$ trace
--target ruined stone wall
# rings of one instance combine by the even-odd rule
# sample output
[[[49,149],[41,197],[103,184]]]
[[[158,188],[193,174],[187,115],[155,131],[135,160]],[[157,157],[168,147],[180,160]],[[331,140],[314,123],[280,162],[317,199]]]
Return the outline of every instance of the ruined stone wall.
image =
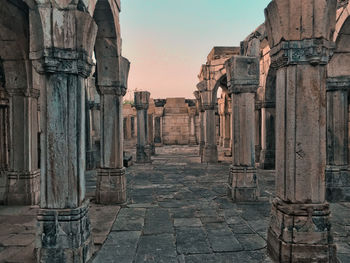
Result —
[[[163,143],[166,145],[170,145],[177,144],[184,145],[188,144],[189,140],[189,136],[190,130],[189,125],[189,118],[188,114],[187,105],[184,98],[168,98],[166,103],[164,107],[163,126]]]

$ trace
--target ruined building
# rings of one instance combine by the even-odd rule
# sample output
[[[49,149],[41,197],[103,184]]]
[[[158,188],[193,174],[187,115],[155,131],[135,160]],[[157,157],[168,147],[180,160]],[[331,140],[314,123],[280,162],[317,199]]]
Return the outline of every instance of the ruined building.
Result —
[[[120,0],[1,0],[0,8],[0,261],[13,262],[143,262],[194,262],[294,262],[345,262],[350,259],[349,216],[350,208],[349,137],[350,114],[349,105],[350,67],[350,5],[347,1],[325,0],[272,0],[265,10],[265,22],[242,41],[239,47],[213,47],[199,71],[197,87],[192,87],[195,99],[175,98],[154,99],[148,91],[135,92],[133,104],[124,104],[130,63],[121,53],[121,34],[119,22]],[[33,210],[35,220],[18,225],[12,213],[18,213],[21,223],[27,216],[23,209]],[[137,165],[126,170],[123,163],[129,150]]]

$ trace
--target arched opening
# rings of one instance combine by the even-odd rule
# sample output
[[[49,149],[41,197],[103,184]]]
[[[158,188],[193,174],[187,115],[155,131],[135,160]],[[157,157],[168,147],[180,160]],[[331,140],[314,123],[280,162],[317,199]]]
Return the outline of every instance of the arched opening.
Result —
[[[14,205],[37,204],[39,197],[40,178],[38,150],[38,134],[39,130],[38,115],[38,104],[39,90],[33,87],[32,78],[32,66],[29,60],[29,10],[27,5],[22,1],[9,1],[5,0],[0,7],[0,55],[2,62],[2,73],[4,81],[2,81],[3,90],[6,90],[6,96],[7,106],[1,106],[3,112],[1,120],[3,129],[8,131],[5,139],[3,130],[0,148],[5,150],[1,152],[9,152],[6,158],[7,166],[6,171],[1,174],[3,184],[5,176],[7,178],[5,194],[2,199],[5,203]]]

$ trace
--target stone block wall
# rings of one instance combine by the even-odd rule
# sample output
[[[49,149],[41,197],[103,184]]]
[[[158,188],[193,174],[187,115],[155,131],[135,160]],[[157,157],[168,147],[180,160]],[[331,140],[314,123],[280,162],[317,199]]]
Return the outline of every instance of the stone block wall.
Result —
[[[167,115],[163,117],[163,143],[166,145],[187,145],[189,141],[189,135],[190,131],[189,126],[189,116],[186,114],[170,114],[172,115]]]

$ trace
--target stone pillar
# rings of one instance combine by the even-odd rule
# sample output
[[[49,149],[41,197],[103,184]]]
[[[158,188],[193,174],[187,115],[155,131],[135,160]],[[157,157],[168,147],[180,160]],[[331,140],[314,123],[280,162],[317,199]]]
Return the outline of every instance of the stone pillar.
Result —
[[[259,167],[263,169],[275,169],[275,121],[276,115],[275,106],[275,102],[268,101],[264,101],[261,105],[262,105],[261,112],[261,149],[260,156]]]
[[[348,158],[349,160],[348,137],[348,117],[349,108],[348,101],[348,96],[350,84],[350,78],[342,77],[328,79],[327,84],[327,155],[326,178],[326,199],[331,202],[348,201],[350,200],[350,176]]]
[[[150,145],[151,149],[151,155],[155,155],[155,151],[154,134],[154,121],[155,105],[154,101],[151,97],[149,101],[148,116],[148,144]]]
[[[224,126],[223,143],[223,147],[226,148],[230,148],[231,130],[230,123],[231,125],[231,119],[230,121],[231,116],[230,114],[226,112],[224,115]]]
[[[208,90],[201,92],[202,103],[204,111],[205,137],[205,145],[203,151],[203,158],[202,163],[218,163],[218,154],[216,140],[216,130],[215,107],[215,103],[213,97],[212,90]]]
[[[38,262],[87,262],[92,254],[92,243],[90,222],[88,213],[89,207],[89,201],[85,197],[85,88],[84,79],[90,75],[92,64],[92,49],[96,34],[97,27],[92,18],[88,13],[77,11],[72,3],[69,9],[58,9],[50,5],[38,5],[39,13],[45,15],[45,19],[37,19],[35,11],[30,10],[31,28],[31,50],[30,57],[37,72],[42,75],[37,79],[42,83],[40,108],[41,112],[41,176],[40,207],[37,217],[36,258]],[[36,30],[39,25],[44,29],[52,29],[43,35]],[[40,46],[40,41],[44,42],[46,46]]]
[[[163,144],[163,129],[162,125],[163,119],[163,112],[164,108],[162,107],[155,107],[155,119],[154,130],[155,134],[154,141],[157,146],[159,146]]]
[[[196,111],[197,111],[196,107],[188,107],[189,121],[190,122],[189,124],[190,126],[189,145],[197,145],[197,142],[195,128],[195,119]]]
[[[271,49],[271,67],[277,68],[276,87],[276,196],[272,203],[271,218],[267,240],[267,249],[274,262],[337,262],[331,231],[330,212],[329,205],[325,200],[326,135],[326,66],[335,43],[330,41],[335,25],[337,0],[321,1],[304,0],[300,1],[288,0],[273,0],[265,10],[267,35]]]
[[[137,129],[136,162],[139,163],[151,163],[151,148],[149,144],[148,135],[148,116],[147,112],[149,107],[149,103],[150,93],[146,91],[139,92],[134,92],[134,101],[137,112]]]
[[[223,147],[224,141],[224,136],[225,122],[224,118],[225,112],[225,98],[222,98],[218,99],[218,105],[219,123],[219,146]]]
[[[119,85],[98,85],[99,95],[100,93],[101,115],[101,135],[100,146],[101,158],[100,167],[97,171],[96,202],[102,204],[121,204],[126,202],[126,184],[125,169],[123,165],[123,97],[126,92],[126,82],[129,69],[129,61],[121,57],[120,63],[121,79],[126,81],[119,81]]]
[[[259,162],[260,158],[260,153],[262,148],[261,145],[261,108],[262,104],[261,101],[256,100],[255,103],[255,123],[254,127],[255,131],[255,161],[258,162]]]
[[[129,140],[132,138],[131,133],[131,116],[127,116],[126,118],[125,129],[126,135],[125,133],[125,137],[128,141]]]
[[[9,159],[9,165],[7,173],[7,184],[5,196],[5,204],[12,205],[33,205],[38,204],[39,200],[40,186],[40,170],[38,166],[38,134],[39,130],[38,117],[38,106],[39,90],[30,88],[22,91],[9,89],[10,101],[9,116],[11,143]]]
[[[205,142],[204,137],[204,110],[203,108],[201,96],[199,91],[195,91],[194,94],[194,95],[196,99],[196,104],[197,110],[199,114],[199,155],[201,158],[201,162],[203,162],[203,155]]]
[[[6,171],[8,170],[9,160],[9,102],[8,95],[4,88],[5,79],[2,74],[1,67],[0,63],[0,201],[3,202],[6,191],[7,179],[7,175]]]
[[[230,168],[230,172],[228,185],[230,197],[235,201],[256,201],[259,195],[255,164],[255,129],[253,128],[255,123],[255,96],[259,83],[259,58],[242,56],[234,56],[226,61],[226,68],[229,91],[231,93],[232,103],[233,125],[232,123],[233,137],[232,156],[233,162]]]

